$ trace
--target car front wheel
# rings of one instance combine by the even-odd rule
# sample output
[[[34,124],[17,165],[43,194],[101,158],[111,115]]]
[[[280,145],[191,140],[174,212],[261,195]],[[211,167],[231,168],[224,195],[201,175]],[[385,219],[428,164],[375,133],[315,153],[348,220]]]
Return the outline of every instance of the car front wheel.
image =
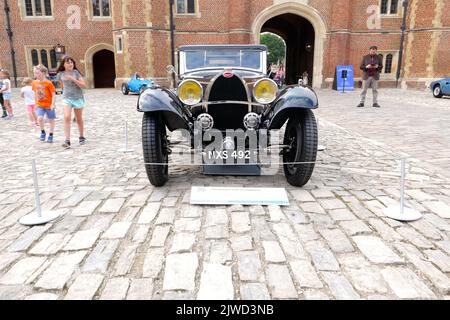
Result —
[[[143,119],[142,132],[143,153],[144,157],[146,173],[152,185],[157,186],[163,186],[168,180],[168,142],[166,134],[166,128],[164,123],[158,114],[148,113],[144,113]]]
[[[310,110],[304,110],[302,114],[294,117],[290,118],[286,127],[284,138],[284,145],[287,146],[283,153],[283,163],[284,171],[287,181],[294,186],[300,187],[306,184],[312,176],[315,164],[317,152],[318,137],[316,120],[312,111]]]
[[[123,83],[121,89],[121,90],[124,95],[128,95],[129,93],[129,88],[127,84],[125,83]]]
[[[439,85],[436,85],[433,90],[433,94],[435,98],[441,98],[443,96],[441,88]]]

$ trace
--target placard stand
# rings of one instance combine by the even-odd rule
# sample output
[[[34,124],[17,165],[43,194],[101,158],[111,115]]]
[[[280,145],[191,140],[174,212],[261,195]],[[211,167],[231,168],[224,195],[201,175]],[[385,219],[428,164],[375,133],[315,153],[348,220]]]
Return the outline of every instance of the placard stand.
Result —
[[[125,121],[125,135],[124,144],[124,148],[119,149],[118,151],[126,153],[130,153],[134,151],[135,150],[129,149],[128,148],[128,132],[127,121]]]
[[[19,219],[19,223],[26,225],[37,225],[44,224],[53,220],[59,217],[59,213],[52,211],[42,211],[41,207],[39,191],[38,180],[37,176],[35,159],[32,160],[33,182],[35,193],[35,199],[36,211],[33,212]]]
[[[422,214],[418,211],[414,209],[409,208],[405,208],[404,190],[405,188],[405,167],[406,159],[402,157],[401,162],[401,170],[400,193],[400,205],[395,205],[387,207],[383,211],[386,215],[388,217],[395,220],[402,221],[413,221],[418,220],[422,218]]]

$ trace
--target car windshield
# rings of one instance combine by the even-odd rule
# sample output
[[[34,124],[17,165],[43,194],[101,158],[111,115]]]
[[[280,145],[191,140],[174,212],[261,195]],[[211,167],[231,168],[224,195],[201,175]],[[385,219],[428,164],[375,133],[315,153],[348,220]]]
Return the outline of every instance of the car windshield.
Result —
[[[253,50],[218,50],[214,51],[208,50],[197,50],[193,51],[186,51],[186,70],[192,70],[204,68],[209,68],[220,67],[218,68],[229,67],[255,69],[260,69],[261,65],[261,51]]]

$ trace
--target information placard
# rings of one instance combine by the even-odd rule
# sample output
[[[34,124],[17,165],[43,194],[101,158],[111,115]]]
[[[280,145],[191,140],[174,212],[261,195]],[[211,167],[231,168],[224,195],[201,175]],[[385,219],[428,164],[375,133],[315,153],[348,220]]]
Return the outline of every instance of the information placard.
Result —
[[[254,188],[224,187],[207,187],[193,186],[191,189],[191,197],[190,204],[199,204],[210,205],[214,204],[219,205],[234,205],[238,204],[243,205],[279,205],[288,206],[289,202],[285,188]]]
[[[337,91],[345,92],[346,91],[353,91],[354,89],[354,70],[353,66],[338,66],[336,67],[337,87]]]

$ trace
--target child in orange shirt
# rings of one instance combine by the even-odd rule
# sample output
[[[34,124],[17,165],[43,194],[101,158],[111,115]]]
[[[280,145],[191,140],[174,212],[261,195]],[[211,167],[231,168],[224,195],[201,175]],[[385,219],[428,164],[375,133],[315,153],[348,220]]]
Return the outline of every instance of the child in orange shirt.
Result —
[[[32,85],[32,88],[35,93],[35,110],[38,117],[38,121],[41,131],[40,137],[40,141],[45,141],[46,135],[44,128],[44,115],[47,114],[47,118],[49,119],[50,129],[48,137],[46,142],[53,143],[53,134],[55,126],[55,120],[56,116],[55,107],[55,103],[56,91],[54,86],[51,81],[50,81],[45,78],[48,70],[44,65],[39,65],[34,68],[34,74],[36,78]]]

